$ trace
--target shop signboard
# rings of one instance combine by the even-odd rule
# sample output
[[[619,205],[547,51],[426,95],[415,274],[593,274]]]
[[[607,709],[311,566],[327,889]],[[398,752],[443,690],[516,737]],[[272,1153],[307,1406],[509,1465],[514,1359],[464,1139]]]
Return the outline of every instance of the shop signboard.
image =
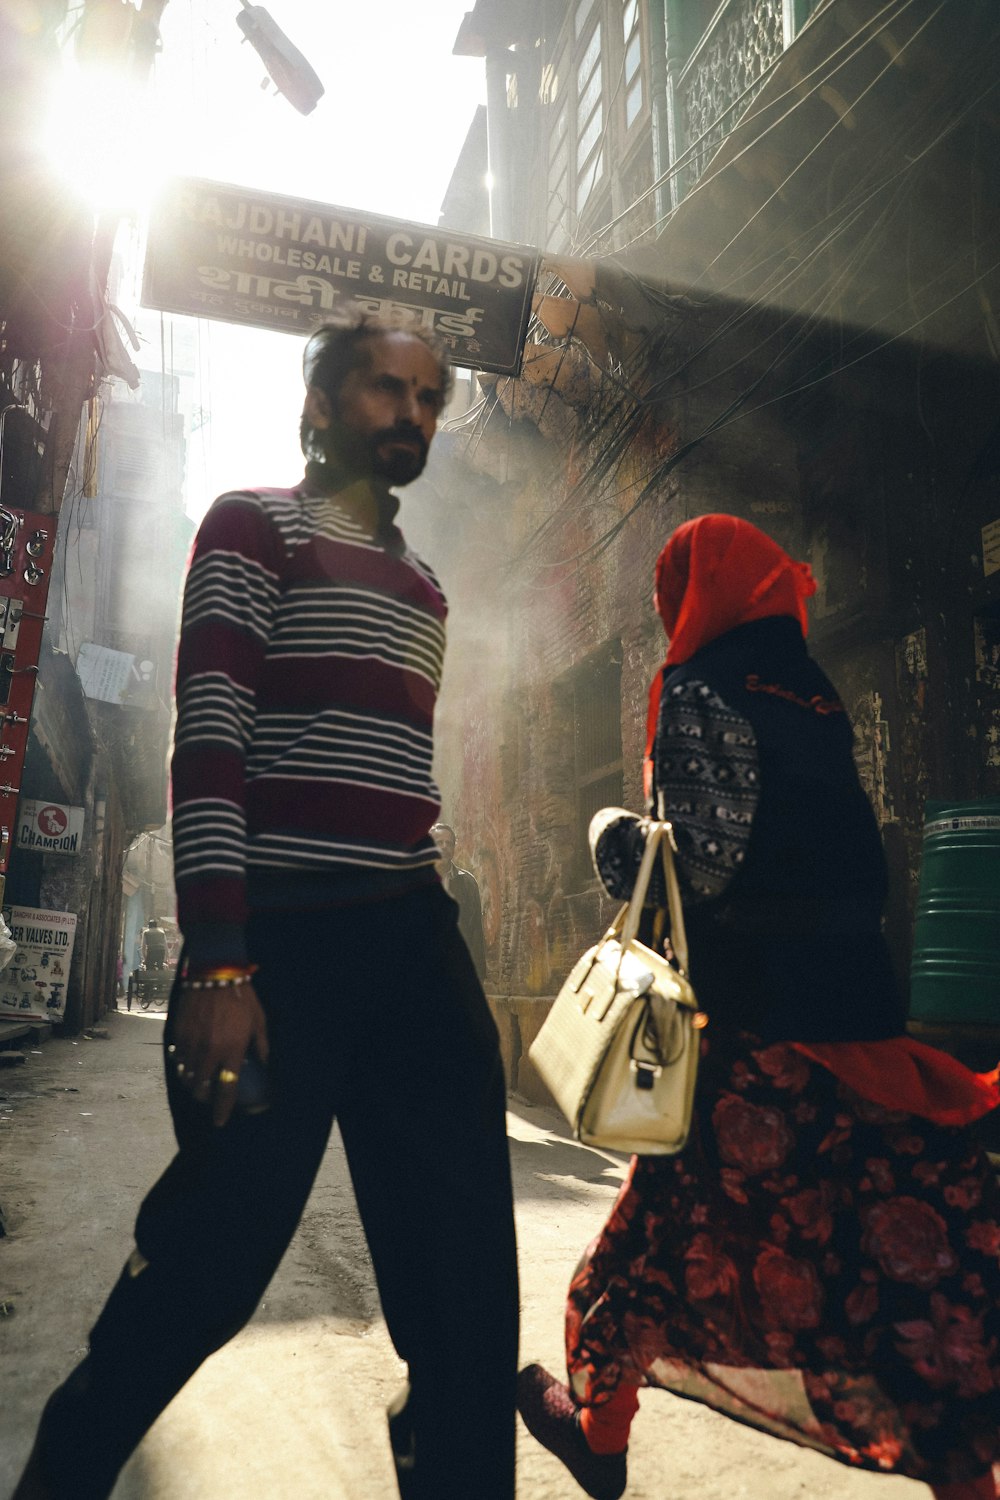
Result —
[[[18,804],[17,823],[17,843],[20,848],[54,854],[75,855],[79,853],[83,836],[85,808],[48,802],[36,799],[22,798]]]
[[[434,332],[446,343],[457,366],[516,375],[519,371],[539,259],[538,252],[527,247],[205,180],[171,179],[155,204],[149,224],[142,297],[144,307],[307,335],[320,324],[359,310]]]
[[[0,681],[2,774],[0,778],[0,875],[6,872],[16,840],[17,806],[26,757],[38,669],[55,539],[55,516],[9,509],[8,499],[0,509]],[[0,414],[0,429],[11,435],[8,419],[25,418],[28,409],[10,401]],[[18,427],[12,429],[16,444]],[[27,429],[21,441],[27,441]]]
[[[4,915],[17,948],[9,963],[0,972],[0,1019],[33,1020],[58,1023],[64,1015],[69,974],[77,921],[77,913],[13,906],[4,909]]]

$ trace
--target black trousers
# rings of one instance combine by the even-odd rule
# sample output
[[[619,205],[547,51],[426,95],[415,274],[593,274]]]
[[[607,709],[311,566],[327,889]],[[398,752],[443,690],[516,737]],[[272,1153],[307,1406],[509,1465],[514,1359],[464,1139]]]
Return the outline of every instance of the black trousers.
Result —
[[[518,1322],[517,1277],[509,1164],[504,1119],[505,1091],[495,1028],[457,924],[457,906],[436,886],[355,909],[260,916],[251,924],[251,948],[270,1031],[273,1099],[266,1113],[240,1115],[219,1131],[167,1075],[179,1152],[141,1206],[135,1240],[146,1266],[128,1265],[92,1331],[89,1356],[52,1399],[43,1420],[42,1444],[60,1494],[83,1500],[104,1496],[139,1439],[198,1366],[249,1320],[297,1227],[336,1117],[341,1131],[390,1335],[410,1374],[410,1397],[403,1417],[394,1422],[394,1446],[411,1449],[400,1480],[407,1500],[512,1500],[514,1493],[514,1409]]]

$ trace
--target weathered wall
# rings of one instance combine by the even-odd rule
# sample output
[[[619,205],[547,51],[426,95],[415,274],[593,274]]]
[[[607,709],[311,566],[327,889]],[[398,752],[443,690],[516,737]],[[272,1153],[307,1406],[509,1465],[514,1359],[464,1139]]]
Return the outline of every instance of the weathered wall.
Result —
[[[1000,684],[988,656],[998,658],[995,623],[1000,615],[1000,571],[985,573],[982,529],[1000,516],[996,417],[1000,380],[993,365],[956,365],[919,347],[905,348],[842,381],[791,414],[800,432],[803,539],[821,584],[813,612],[813,649],[840,687],[855,726],[858,767],[882,829],[892,874],[886,928],[902,976],[907,966],[918,880],[925,802],[930,798],[961,800],[993,795],[1000,789]]]
[[[886,929],[902,976],[908,959],[925,798],[972,797],[1000,790],[1000,571],[985,579],[979,529],[1000,515],[999,446],[991,437],[997,390],[993,371],[934,369],[921,349],[901,349],[797,398],[760,403],[704,440],[664,480],[605,550],[588,550],[624,512],[659,460],[707,428],[748,381],[749,354],[736,364],[724,347],[708,369],[683,366],[609,480],[579,486],[600,445],[588,443],[579,418],[607,398],[596,381],[575,375],[561,396],[501,383],[498,403],[484,428],[446,439],[429,480],[406,499],[406,531],[437,566],[450,596],[449,657],[438,720],[438,766],[446,818],[459,829],[460,861],[473,869],[483,888],[491,990],[514,1080],[529,1094],[537,1087],[520,1058],[570,963],[610,917],[610,906],[580,859],[571,703],[571,673],[609,642],[621,642],[622,802],[638,809],[647,687],[664,651],[664,639],[650,602],[653,562],[674,525],[712,509],[742,514],[813,565],[819,585],[812,612],[812,648],[839,688],[855,724],[857,765],[886,840],[892,883]]]

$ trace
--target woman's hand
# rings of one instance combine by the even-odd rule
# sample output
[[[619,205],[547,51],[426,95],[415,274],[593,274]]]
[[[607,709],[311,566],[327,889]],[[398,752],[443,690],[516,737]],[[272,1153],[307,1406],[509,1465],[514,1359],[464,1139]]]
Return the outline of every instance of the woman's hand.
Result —
[[[169,1055],[175,1069],[177,1082],[199,1102],[211,1103],[212,1123],[221,1128],[228,1122],[236,1102],[239,1073],[248,1052],[253,1049],[262,1063],[266,1064],[269,1052],[266,1019],[252,983],[248,979],[237,984],[216,988],[196,989],[182,983]]]

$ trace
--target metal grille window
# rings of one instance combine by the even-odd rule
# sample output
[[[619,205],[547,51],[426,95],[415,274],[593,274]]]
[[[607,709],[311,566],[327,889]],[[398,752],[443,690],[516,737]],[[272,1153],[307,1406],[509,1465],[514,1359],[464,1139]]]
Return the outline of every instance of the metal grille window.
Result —
[[[567,225],[569,160],[568,126],[569,122],[569,102],[564,98],[553,105],[555,120],[550,138],[548,182],[548,215],[549,237],[547,249],[558,251],[568,243]]]
[[[576,193],[576,213],[582,214],[593,187],[603,172],[603,149],[604,115],[602,43],[603,27],[599,17],[586,43],[577,68]]]
[[[574,13],[574,36],[578,39],[586,26],[595,5],[595,0],[579,0]]]
[[[582,242],[612,216],[612,180],[642,146],[650,111],[649,60],[643,7],[638,0],[580,0],[564,8],[564,23],[543,66],[541,96],[547,114],[546,247],[556,253]]]
[[[683,13],[688,32],[688,55],[677,84],[678,151],[690,150],[679,184],[683,196],[693,186],[724,139],[753,100],[766,73],[812,7],[812,0],[724,0],[718,7],[714,0],[699,0]]]
[[[641,21],[638,0],[624,0],[622,18],[623,22],[624,68],[623,76],[625,119],[626,129],[630,128],[642,111],[643,97]]]
[[[623,797],[623,768],[621,726],[621,643],[613,641],[572,674],[572,689],[576,802],[575,862],[577,878],[582,885],[593,877],[588,844],[588,827],[593,814],[605,806],[620,805]]]

